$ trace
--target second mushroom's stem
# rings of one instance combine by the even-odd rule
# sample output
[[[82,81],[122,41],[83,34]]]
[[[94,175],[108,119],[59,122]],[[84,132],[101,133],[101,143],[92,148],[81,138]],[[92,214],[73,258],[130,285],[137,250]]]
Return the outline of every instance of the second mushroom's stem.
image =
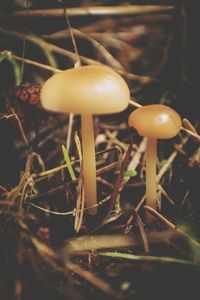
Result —
[[[82,114],[81,117],[82,142],[83,160],[83,180],[85,199],[86,206],[89,207],[94,205],[97,204],[97,198],[96,177],[96,167],[95,152],[94,135],[93,120],[93,116],[88,114]],[[89,209],[89,214],[94,215],[97,213],[97,207]]]
[[[157,190],[156,175],[156,171],[157,151],[157,139],[152,138],[148,138],[147,140],[146,153],[146,201],[147,205],[155,209],[157,208]]]

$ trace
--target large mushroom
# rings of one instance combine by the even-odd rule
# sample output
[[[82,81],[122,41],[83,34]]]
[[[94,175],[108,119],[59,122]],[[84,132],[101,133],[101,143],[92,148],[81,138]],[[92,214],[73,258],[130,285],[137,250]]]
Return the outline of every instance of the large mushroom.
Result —
[[[130,127],[134,127],[137,131],[139,135],[147,137],[146,156],[146,201],[148,205],[155,209],[157,208],[157,194],[156,171],[157,149],[157,139],[168,139],[173,137],[177,135],[181,128],[181,119],[178,113],[171,108],[167,106],[160,104],[154,104],[141,107],[132,112],[129,117],[128,122]]]
[[[42,87],[40,96],[42,105],[45,109],[52,111],[64,113],[70,113],[81,114],[82,143],[83,159],[83,182],[85,197],[85,202],[87,207],[91,207],[97,204],[96,173],[95,148],[94,143],[93,114],[108,114],[121,112],[127,108],[129,102],[130,94],[129,89],[124,79],[117,73],[108,67],[100,65],[90,65],[88,66],[82,66],[57,73],[47,80]],[[94,215],[97,211],[96,206],[88,210],[90,214]]]

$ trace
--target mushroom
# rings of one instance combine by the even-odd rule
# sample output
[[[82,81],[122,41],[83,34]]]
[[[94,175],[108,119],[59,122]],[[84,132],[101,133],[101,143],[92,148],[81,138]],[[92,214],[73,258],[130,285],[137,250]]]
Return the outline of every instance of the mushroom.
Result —
[[[90,65],[88,66],[82,66],[66,70],[59,73],[55,74],[45,82],[41,90],[41,103],[44,108],[48,110],[64,113],[70,113],[70,112],[81,115],[82,150],[83,152],[83,182],[86,207],[96,206],[97,202],[96,175],[95,147],[94,142],[93,114],[107,114],[120,112],[126,109],[128,105],[130,96],[129,89],[124,79],[117,73],[110,68],[102,65]],[[88,210],[89,213],[93,215],[97,213],[97,208],[93,207]]]
[[[154,104],[141,107],[132,112],[129,117],[128,122],[129,126],[133,127],[137,130],[138,134],[142,136],[147,137],[146,156],[146,201],[149,206],[155,209],[157,208],[157,192],[156,171],[157,149],[157,139],[168,139],[173,137],[177,135],[181,128],[181,119],[178,113],[171,108],[167,106],[160,104]]]

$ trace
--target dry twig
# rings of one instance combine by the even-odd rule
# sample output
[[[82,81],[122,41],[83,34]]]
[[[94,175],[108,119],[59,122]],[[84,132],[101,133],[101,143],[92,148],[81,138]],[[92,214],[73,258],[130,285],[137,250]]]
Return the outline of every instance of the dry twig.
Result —
[[[103,6],[77,7],[68,9],[68,14],[70,17],[73,16],[111,16],[140,15],[156,13],[160,13],[173,12],[175,8],[174,6],[160,5],[125,5],[123,6]],[[32,17],[63,17],[63,9],[53,9],[28,10],[30,11],[27,17],[31,18]],[[0,16],[5,18],[11,17],[23,17],[26,13],[25,9],[20,11],[16,11],[6,15],[2,14]]]
[[[67,263],[66,267],[76,274],[78,275],[95,286],[96,287],[105,293],[115,297],[116,298],[120,298],[120,294],[118,293],[113,289],[111,287],[108,283],[94,275],[94,273],[84,269],[77,264],[69,262],[70,263]]]

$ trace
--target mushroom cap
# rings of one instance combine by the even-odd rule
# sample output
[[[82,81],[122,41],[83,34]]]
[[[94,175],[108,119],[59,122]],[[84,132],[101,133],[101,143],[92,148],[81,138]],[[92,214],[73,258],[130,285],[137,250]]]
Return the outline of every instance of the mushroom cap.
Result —
[[[178,134],[181,128],[182,123],[179,114],[171,108],[167,106],[160,104],[154,104],[152,105],[147,105],[139,108],[132,112],[129,117],[128,121],[129,127],[134,127],[137,131],[139,135],[148,137],[152,138],[163,139],[171,138]]]
[[[125,110],[128,105],[130,97],[129,89],[124,79],[117,73],[108,67],[99,65],[90,65],[69,69],[61,72],[54,75],[47,80],[42,87],[40,95],[42,106],[46,109],[51,111],[69,113],[69,112],[81,114],[101,114],[116,113]]]

